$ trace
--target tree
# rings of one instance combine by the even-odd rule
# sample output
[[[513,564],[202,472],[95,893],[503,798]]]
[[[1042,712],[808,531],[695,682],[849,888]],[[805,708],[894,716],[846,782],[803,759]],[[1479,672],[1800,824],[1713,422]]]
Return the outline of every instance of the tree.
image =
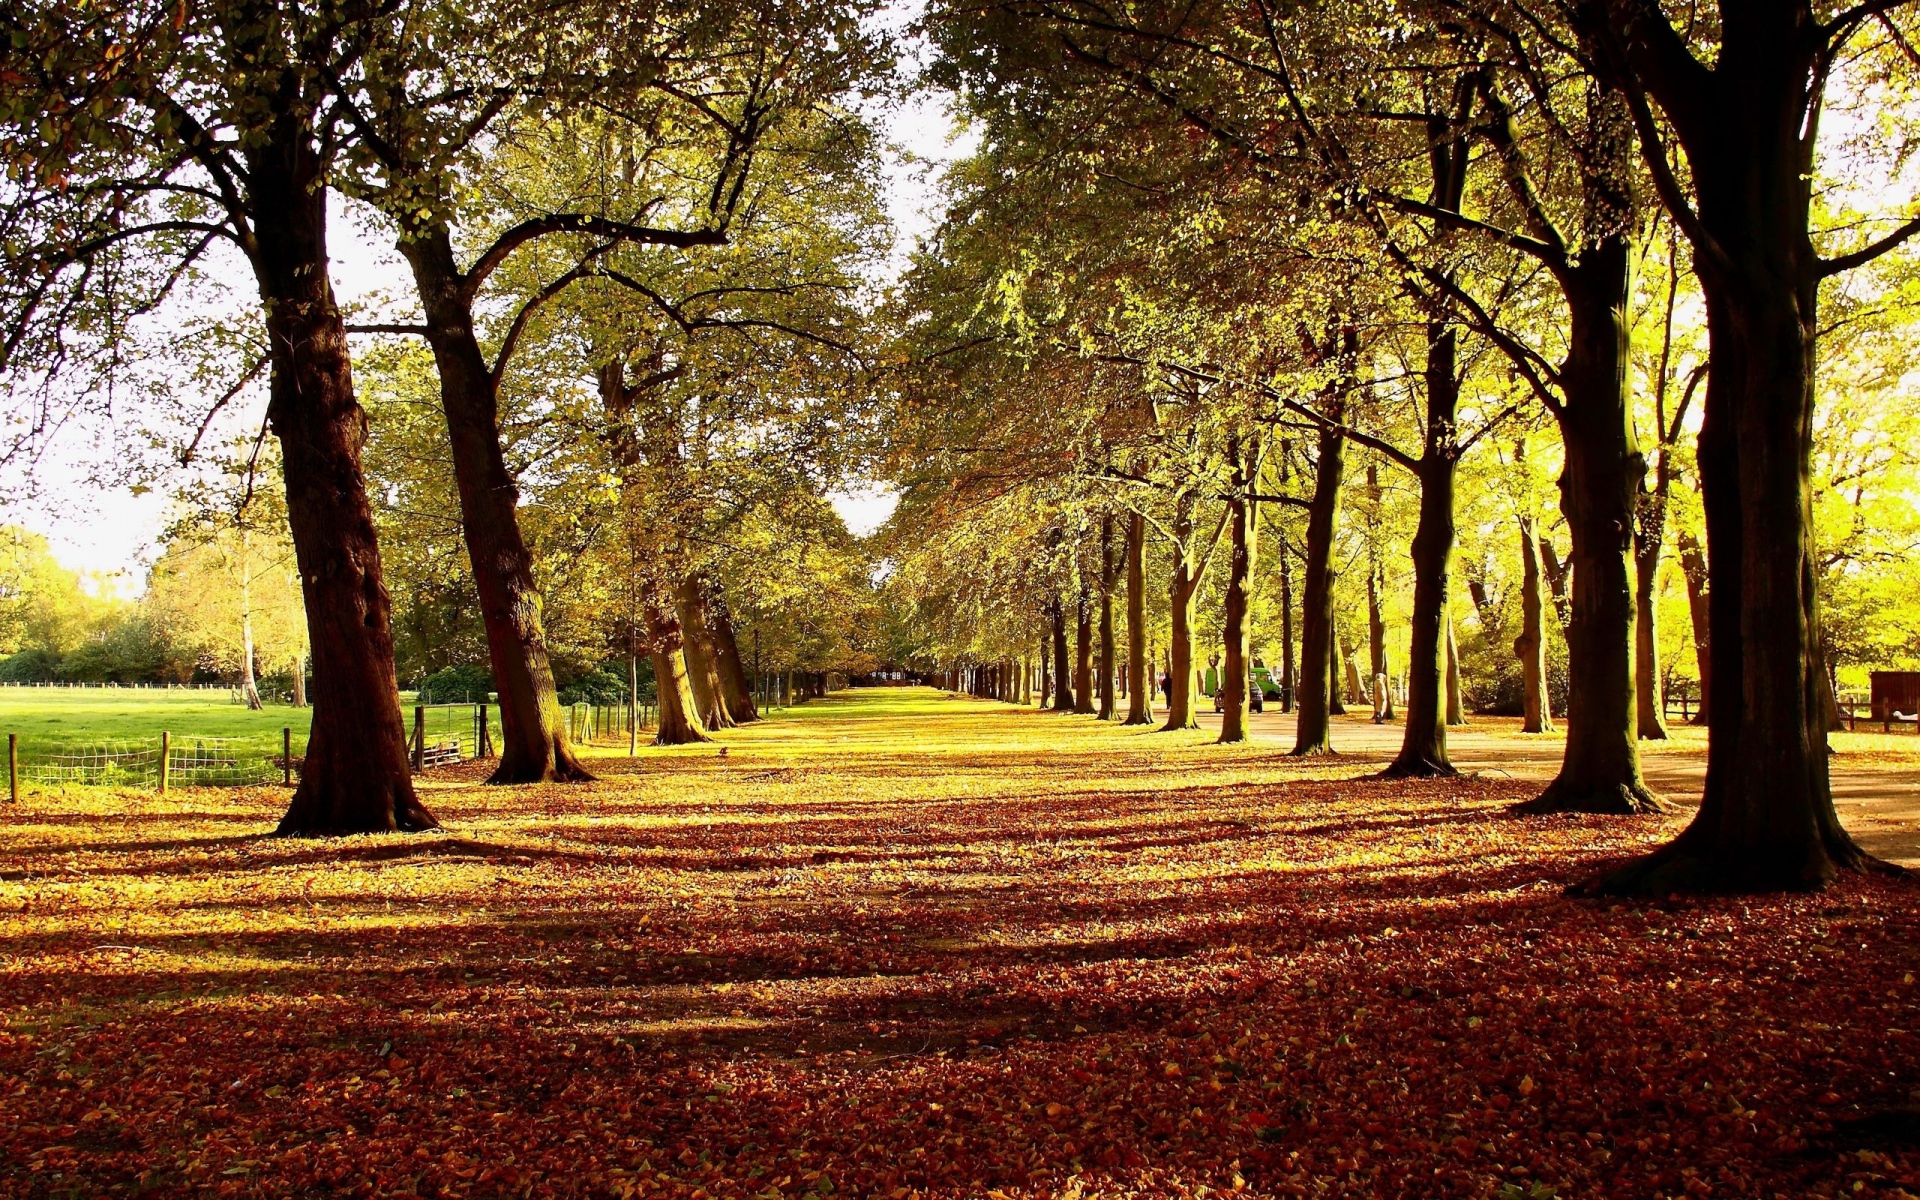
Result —
[[[366,427],[354,394],[345,330],[326,271],[328,185],[342,139],[321,80],[353,74],[367,29],[363,10],[203,0],[186,4],[133,3],[80,10],[54,3],[9,8],[0,68],[11,82],[0,120],[19,187],[9,199],[6,371],[54,373],[71,364],[56,348],[67,330],[98,313],[112,330],[114,312],[157,306],[220,245],[240,255],[257,283],[270,367],[268,421],[280,441],[289,521],[301,573],[316,675],[315,716],[301,780],[281,826],[282,833],[313,834],[425,829],[436,823],[414,795],[394,681],[390,608],[360,462]],[[132,291],[97,288],[102,272],[127,272]]]
[[[1872,865],[1838,823],[1828,782],[1809,473],[1820,282],[1886,253],[1920,230],[1920,220],[1904,222],[1880,238],[1822,258],[1811,229],[1822,97],[1841,54],[1869,29],[1889,29],[1902,4],[1867,4],[1819,16],[1810,0],[1720,7],[1717,23],[1678,31],[1659,7],[1641,0],[1580,4],[1575,17],[1594,47],[1592,68],[1621,92],[1630,107],[1645,163],[1669,216],[1688,238],[1708,315],[1710,350],[1698,458],[1710,557],[1711,703],[1708,769],[1702,808],[1682,835],[1651,855],[1588,882],[1589,892],[1818,888],[1839,873]],[[1901,70],[1906,39],[1896,32],[1862,54],[1863,64]],[[1669,142],[1684,154],[1686,175],[1677,170]]]

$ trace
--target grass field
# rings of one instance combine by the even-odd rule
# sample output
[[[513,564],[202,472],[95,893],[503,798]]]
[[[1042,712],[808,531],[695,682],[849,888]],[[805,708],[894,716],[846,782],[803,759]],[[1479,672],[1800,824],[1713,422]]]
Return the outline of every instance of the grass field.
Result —
[[[1384,784],[1351,759],[1297,764],[1265,742],[1235,748],[916,690],[840,695],[724,735],[721,745],[593,755],[597,785],[483,788],[483,763],[428,773],[419,784],[444,832],[311,842],[268,838],[287,795],[279,788],[34,794],[0,817],[0,1195],[680,1197],[688,1200],[1259,1195],[1484,1199],[1844,1196],[1905,1200],[1920,1187],[1920,1156],[1852,1121],[1920,1101],[1919,897],[1905,881],[1856,878],[1818,895],[1632,904],[1568,901],[1561,889],[1598,865],[1670,837],[1681,817],[1516,819],[1504,811],[1533,785],[1501,778]]]
[[[184,749],[215,740],[261,778],[273,773],[270,761],[281,755],[283,731],[290,729],[294,756],[304,755],[312,711],[275,703],[255,712],[232,700],[226,690],[110,688],[36,688],[0,687],[0,735],[17,734],[24,772],[32,780],[54,758],[66,758],[88,749],[136,754],[157,746],[163,731],[170,734],[173,746]],[[474,724],[470,705],[429,708],[427,728],[429,744],[457,736],[471,754]],[[403,717],[412,730],[412,695],[402,693]],[[489,708],[489,722],[495,739],[499,733],[498,708]]]

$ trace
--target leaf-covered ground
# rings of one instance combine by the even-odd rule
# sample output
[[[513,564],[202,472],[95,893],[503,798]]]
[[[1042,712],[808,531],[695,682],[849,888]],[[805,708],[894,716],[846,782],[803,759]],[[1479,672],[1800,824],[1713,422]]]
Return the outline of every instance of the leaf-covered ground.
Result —
[[[316,842],[270,839],[285,792],[34,796],[0,819],[0,1192],[10,1195],[1009,1197],[1215,1194],[1517,1198],[1841,1195],[1892,1198],[1920,1191],[1910,1120],[1882,1114],[1920,1104],[1920,891],[1903,881],[1851,880],[1821,895],[1616,905],[1563,899],[1562,887],[1596,864],[1664,839],[1677,819],[1511,819],[1502,809],[1529,789],[1508,779],[1382,785],[1351,759],[1305,768],[1266,743],[1234,749],[915,691],[823,701],[711,747],[599,760],[601,785],[484,790],[451,771],[427,792],[445,834]]]

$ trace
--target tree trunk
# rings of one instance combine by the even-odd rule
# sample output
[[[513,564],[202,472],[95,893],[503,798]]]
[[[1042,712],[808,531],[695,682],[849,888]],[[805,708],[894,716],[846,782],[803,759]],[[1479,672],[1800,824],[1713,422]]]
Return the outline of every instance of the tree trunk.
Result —
[[[1678,890],[1740,891],[1819,888],[1840,872],[1873,865],[1836,819],[1830,790],[1821,685],[1817,566],[1812,539],[1810,468],[1820,261],[1808,234],[1815,133],[1828,38],[1803,2],[1724,7],[1714,65],[1684,74],[1665,69],[1649,82],[1685,148],[1697,201],[1697,224],[1687,227],[1708,318],[1710,356],[1698,457],[1711,567],[1712,701],[1707,772],[1702,806],[1685,832],[1653,854],[1583,885],[1592,892],[1662,894]]]
[[[1450,611],[1446,618],[1446,654],[1447,724],[1451,727],[1461,727],[1469,724],[1464,709],[1459,656],[1454,623]]]
[[[1657,537],[1650,539],[1643,535],[1636,536],[1635,560],[1636,582],[1636,617],[1634,650],[1637,736],[1645,740],[1668,740],[1660,692],[1660,666],[1658,645],[1657,586],[1663,549]],[[1640,527],[1645,530],[1648,519],[1643,516]]]
[[[747,724],[760,719],[724,593],[715,581],[703,576],[701,582],[705,602],[706,626],[712,641],[723,701],[734,724]]]
[[[306,669],[305,654],[295,656],[292,665],[292,708],[303,709],[307,707]]]
[[[1635,437],[1627,381],[1630,248],[1628,233],[1623,231],[1586,250],[1563,282],[1570,313],[1568,355],[1562,371],[1565,397],[1559,417],[1566,458],[1560,481],[1561,510],[1571,533],[1572,605],[1567,629],[1569,690],[1566,748],[1560,773],[1540,796],[1519,807],[1522,812],[1640,813],[1661,811],[1664,806],[1643,782],[1638,756],[1633,665],[1636,599],[1629,561],[1645,462]]]
[[[1514,650],[1521,663],[1523,680],[1523,733],[1542,733],[1554,731],[1547,681],[1545,617],[1539,550],[1532,516],[1522,516],[1519,521],[1523,575],[1522,598],[1522,634],[1515,640]]]
[[[1198,729],[1192,644],[1192,621],[1194,597],[1199,584],[1192,553],[1194,494],[1185,491],[1178,499],[1173,524],[1173,571],[1170,581],[1169,712],[1161,731]]]
[[[259,711],[265,708],[258,689],[254,663],[255,651],[250,609],[243,614],[242,640],[243,646],[241,676],[241,689],[244,701],[248,710]]]
[[[1281,712],[1294,712],[1297,688],[1294,631],[1293,590],[1288,539],[1284,527],[1279,532],[1280,587],[1279,592],[1282,628],[1282,653]]]
[[[320,161],[302,124],[290,116],[271,126],[263,140],[245,150],[257,248],[251,257],[265,308],[271,372],[268,418],[281,443],[289,525],[299,567],[315,672],[314,714],[299,784],[277,831],[282,834],[317,835],[423,830],[438,826],[414,792],[394,673],[390,601],[383,582],[378,542],[361,466],[367,418],[354,397],[346,335],[328,278],[326,196]]]
[[[1070,685],[1071,672],[1063,602],[1057,597],[1051,601],[1051,613],[1054,669],[1053,674],[1053,708],[1055,712],[1068,713],[1074,711],[1074,698]]]
[[[1346,715],[1347,709],[1343,698],[1346,692],[1342,657],[1340,647],[1341,643],[1336,621],[1330,619],[1326,682],[1328,698],[1327,708],[1330,715]]]
[[[1553,542],[1549,537],[1541,536],[1539,540],[1542,556],[1542,567],[1557,621],[1565,638],[1570,640],[1571,615],[1571,603],[1569,595],[1569,582],[1570,566],[1561,560]]]
[[[534,583],[533,560],[517,523],[517,485],[506,465],[498,425],[498,379],[486,363],[474,331],[473,297],[455,258],[450,234],[445,224],[435,221],[411,229],[399,246],[411,266],[437,368],[467,548],[499,702],[502,729],[499,761],[488,782],[497,784],[592,780],[571,749],[560,710],[541,620],[542,600]]]
[[[1296,756],[1332,754],[1329,718],[1337,701],[1333,691],[1330,667],[1334,657],[1334,578],[1333,555],[1344,470],[1344,440],[1340,434],[1324,427],[1318,434],[1318,452],[1313,495],[1309,500],[1301,618],[1301,644],[1295,744],[1290,753]],[[1330,416],[1336,421],[1344,417],[1344,405],[1334,396]]]
[[[1248,739],[1247,719],[1251,665],[1249,596],[1257,545],[1257,506],[1245,496],[1252,486],[1248,466],[1241,461],[1243,447],[1233,446],[1234,476],[1229,504],[1230,548],[1229,576],[1224,605],[1225,613],[1222,721],[1219,743],[1241,742]]]
[[[1098,637],[1098,720],[1112,720],[1116,713],[1116,639],[1114,627],[1113,591],[1116,578],[1116,564],[1113,542],[1113,517],[1109,515],[1102,520],[1101,544],[1102,564],[1100,584]]]
[[[1092,601],[1083,579],[1076,602],[1074,684],[1075,700],[1073,711],[1079,714],[1092,714],[1097,711],[1093,691],[1093,634]]]
[[[1149,676],[1151,668],[1147,645],[1144,554],[1145,550],[1145,519],[1140,513],[1130,513],[1128,521],[1125,552],[1127,589],[1128,663],[1128,708],[1127,725],[1151,725],[1152,685]]]
[[[1368,575],[1368,611],[1371,678],[1376,681],[1389,675],[1385,625],[1379,599],[1381,568],[1375,553]],[[1392,721],[1395,717],[1390,691],[1383,697],[1375,696],[1376,718],[1382,722]]]
[[[1455,418],[1458,395],[1456,330],[1435,322],[1428,328],[1426,447],[1419,464],[1420,491],[1419,514],[1411,554],[1415,580],[1408,673],[1407,715],[1401,751],[1382,775],[1386,778],[1447,776],[1455,773],[1448,757],[1446,739],[1445,623],[1450,585],[1451,555],[1455,538],[1454,491],[1457,457]]]
[[[658,597],[650,596],[642,603],[642,616],[651,646],[649,656],[655,672],[658,714],[655,744],[664,746],[711,741],[700,720],[683,655],[683,631],[671,605]]]
[[[711,633],[708,626],[705,594],[697,573],[684,577],[675,591],[675,607],[683,632],[683,653],[687,674],[702,725],[708,731],[731,727],[735,724],[726,704]]]
[[[1676,540],[1687,591],[1699,683],[1699,701],[1690,723],[1698,727],[1710,724],[1711,672],[1711,614],[1709,577],[1704,548],[1690,532],[1681,532]]]

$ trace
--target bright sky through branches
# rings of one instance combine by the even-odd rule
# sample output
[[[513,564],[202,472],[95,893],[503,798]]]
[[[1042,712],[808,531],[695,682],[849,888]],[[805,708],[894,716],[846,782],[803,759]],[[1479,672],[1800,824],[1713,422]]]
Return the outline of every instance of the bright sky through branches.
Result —
[[[143,589],[146,566],[157,553],[172,501],[166,485],[137,495],[124,488],[103,489],[88,481],[101,447],[77,436],[58,441],[37,472],[44,484],[36,499],[0,508],[0,523],[15,523],[47,536],[56,557],[68,568],[95,575],[99,584],[131,597]],[[906,269],[914,247],[940,219],[939,174],[946,165],[970,153],[975,139],[968,134],[957,135],[946,95],[917,92],[900,102],[875,102],[869,110],[891,145],[885,156],[886,205],[895,236],[893,250],[881,266],[875,285],[887,286]],[[383,320],[416,320],[405,264],[391,245],[387,233],[343,201],[335,201],[331,234],[333,282],[344,305],[380,313]],[[855,534],[869,534],[890,516],[896,499],[885,489],[857,488],[829,497]],[[919,4],[903,4],[889,11],[885,24],[899,31],[918,16]],[[237,296],[252,296],[252,280],[239,275],[228,282]],[[244,264],[236,258],[223,266],[227,272],[245,272]],[[265,389],[257,389],[255,405],[265,405]]]

